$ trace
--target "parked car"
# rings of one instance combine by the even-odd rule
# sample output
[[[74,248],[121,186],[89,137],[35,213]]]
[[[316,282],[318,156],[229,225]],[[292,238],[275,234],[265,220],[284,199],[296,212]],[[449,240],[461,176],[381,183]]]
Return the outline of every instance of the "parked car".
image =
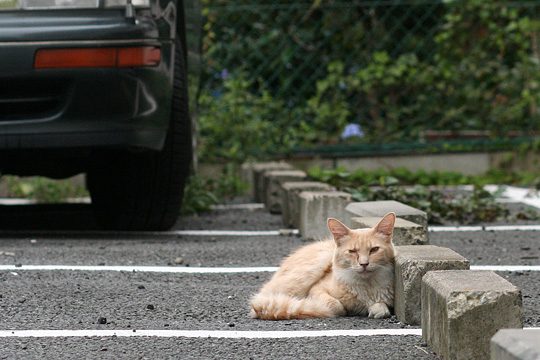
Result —
[[[85,173],[95,215],[100,224],[109,229],[136,230],[161,230],[170,228],[177,219],[193,154],[192,124],[189,113],[187,82],[187,46],[185,6],[183,0],[0,0],[0,173],[5,174],[66,178],[81,173]]]

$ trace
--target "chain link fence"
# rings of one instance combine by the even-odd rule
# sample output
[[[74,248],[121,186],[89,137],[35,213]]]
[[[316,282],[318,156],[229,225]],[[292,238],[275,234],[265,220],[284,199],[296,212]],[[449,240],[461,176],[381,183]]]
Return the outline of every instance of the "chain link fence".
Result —
[[[297,147],[346,142],[367,143],[424,142],[443,137],[477,137],[498,138],[535,135],[540,128],[540,5],[538,1],[432,0],[422,1],[386,0],[333,1],[317,0],[310,2],[254,0],[203,0],[203,74],[200,100],[201,128],[203,140],[203,155],[232,158],[242,158],[264,154],[276,149],[285,152]]]

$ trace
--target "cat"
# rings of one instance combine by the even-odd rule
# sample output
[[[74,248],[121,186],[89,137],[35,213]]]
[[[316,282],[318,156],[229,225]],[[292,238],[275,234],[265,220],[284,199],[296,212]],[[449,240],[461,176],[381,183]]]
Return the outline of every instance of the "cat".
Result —
[[[251,300],[251,317],[266,320],[274,320],[322,318],[357,315],[367,315],[371,318],[382,318],[391,316],[389,307],[393,307],[394,287],[394,258],[395,252],[392,241],[394,226],[396,217],[394,213],[388,213],[373,228],[363,229],[351,229],[337,219],[329,218],[326,223],[334,238],[303,246],[284,259],[279,269],[273,276]]]

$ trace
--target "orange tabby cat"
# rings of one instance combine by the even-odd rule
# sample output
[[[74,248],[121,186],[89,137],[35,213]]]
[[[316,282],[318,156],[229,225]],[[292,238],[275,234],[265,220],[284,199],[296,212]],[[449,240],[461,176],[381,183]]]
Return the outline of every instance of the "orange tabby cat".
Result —
[[[367,315],[372,318],[381,318],[390,316],[389,307],[393,306],[394,287],[393,283],[394,253],[392,238],[395,220],[395,213],[389,213],[373,228],[352,230],[336,219],[330,218],[327,222],[334,239],[314,243],[300,248],[284,260],[276,273],[251,300],[251,317],[270,320],[317,318],[333,317],[349,315]]]

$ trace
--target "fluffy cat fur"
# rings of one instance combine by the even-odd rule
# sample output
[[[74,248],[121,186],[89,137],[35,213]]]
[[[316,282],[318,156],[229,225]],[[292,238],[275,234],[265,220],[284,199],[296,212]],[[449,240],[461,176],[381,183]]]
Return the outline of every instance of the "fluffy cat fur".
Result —
[[[330,218],[327,222],[333,239],[313,243],[302,247],[294,252],[283,261],[279,269],[274,275],[251,300],[251,316],[258,319],[271,320],[323,318],[353,315],[367,315],[372,318],[381,318],[390,316],[389,307],[393,307],[394,287],[393,281],[394,257],[392,238],[396,214],[390,213],[383,217],[375,227],[366,229],[351,229],[336,219]]]

